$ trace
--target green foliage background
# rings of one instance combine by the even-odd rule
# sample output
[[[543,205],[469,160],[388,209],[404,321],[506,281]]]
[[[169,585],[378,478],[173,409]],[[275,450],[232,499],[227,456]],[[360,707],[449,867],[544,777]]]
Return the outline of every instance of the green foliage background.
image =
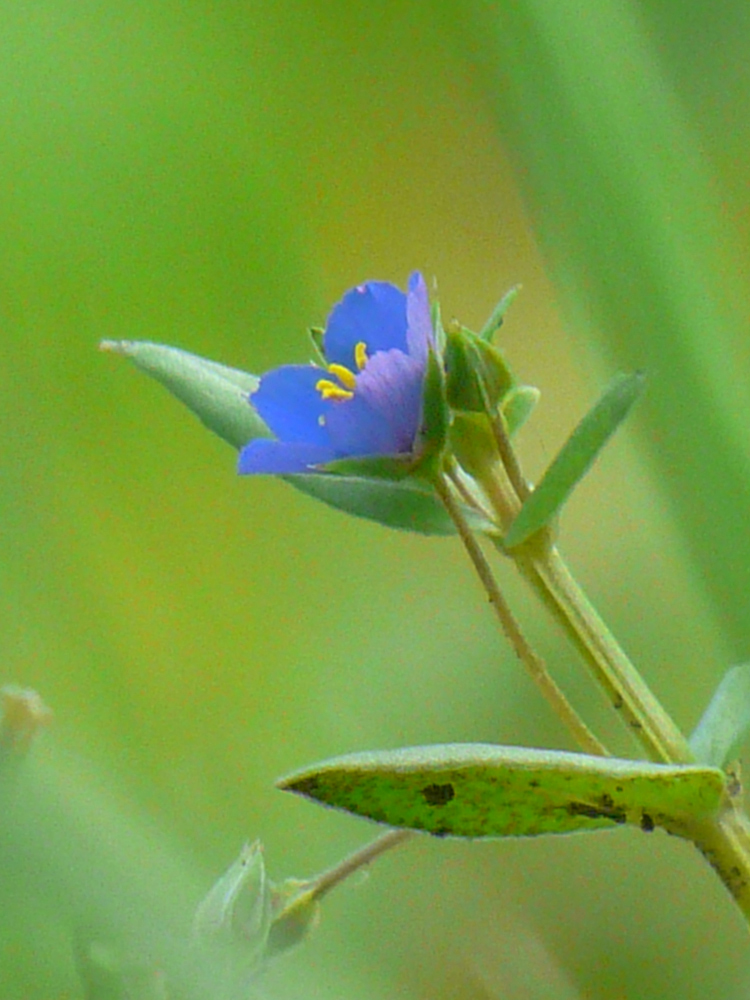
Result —
[[[536,478],[615,368],[647,368],[647,401],[575,496],[563,520],[562,547],[611,625],[680,723],[691,728],[727,665],[747,658],[750,641],[748,253],[748,8],[739,2],[416,2],[174,3],[2,0],[0,14],[0,404],[4,432],[0,478],[0,676],[39,690],[57,715],[31,766],[59,777],[62,798],[125,871],[140,869],[145,883],[171,865],[183,878],[179,904],[192,905],[248,838],[262,837],[272,876],[312,874],[371,836],[369,826],[275,792],[273,778],[304,764],[350,750],[464,740],[569,746],[501,640],[456,541],[401,535],[330,511],[278,482],[237,480],[232,452],[121,359],[96,353],[101,338],[157,339],[253,372],[307,356],[305,333],[351,285],[372,277],[403,283],[413,267],[437,277],[444,313],[477,327],[510,284],[525,286],[501,334],[518,376],[542,387],[542,405],[521,439],[529,475]],[[624,830],[613,835],[474,844],[421,840],[381,860],[366,883],[337,891],[314,938],[272,971],[264,988],[277,997],[583,998],[745,996],[750,978],[746,929],[708,867],[686,844]],[[48,877],[23,881],[11,846],[0,917],[0,984],[6,997],[79,997],[69,949],[68,848],[51,830],[40,833]],[[507,571],[502,578],[536,641],[578,701],[602,726],[610,720],[572,655]],[[114,912],[121,904],[116,879],[104,892]],[[618,751],[634,751],[618,732]]]

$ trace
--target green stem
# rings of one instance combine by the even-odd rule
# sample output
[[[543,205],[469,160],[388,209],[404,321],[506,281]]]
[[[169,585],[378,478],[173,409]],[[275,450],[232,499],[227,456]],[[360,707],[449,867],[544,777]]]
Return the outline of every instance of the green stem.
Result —
[[[651,758],[666,763],[689,764],[695,760],[687,740],[645,682],[575,580],[553,544],[551,530],[545,529],[510,554],[518,568],[580,651],[599,685]],[[739,784],[736,780],[737,791],[730,792],[718,815],[674,832],[691,840],[716,871],[750,925],[750,819],[742,807]],[[492,460],[472,470],[494,510],[498,525],[504,532],[512,522],[514,506],[527,495],[528,488],[501,421],[490,420],[503,471]]]
[[[507,554],[578,649],[613,707],[643,747],[649,759],[667,763],[689,763],[695,761],[688,742],[645,682],[570,573],[552,542],[550,530],[545,529]],[[517,512],[519,502],[514,482],[520,473],[511,474],[495,464],[489,463],[474,471],[495,512],[499,526],[506,531]]]
[[[573,577],[555,547],[545,547],[538,551],[521,547],[523,551],[514,558],[519,569],[580,651],[585,661],[614,708],[653,760],[668,763],[692,763],[695,759],[687,740],[643,679]]]
[[[368,865],[385,852],[417,835],[413,831],[405,829],[390,830],[348,856],[331,868],[312,879],[309,888],[311,898],[318,900],[359,870]]]
[[[750,820],[738,802],[731,802],[718,816],[688,831],[689,837],[715,870],[750,925]]]
[[[575,710],[550,674],[544,661],[531,646],[500,590],[489,565],[475,536],[466,522],[459,506],[454,499],[449,483],[443,475],[437,475],[434,481],[434,487],[454,524],[487,595],[502,629],[532,679],[553,710],[566,726],[582,750],[590,754],[608,756],[608,750],[591,731]]]

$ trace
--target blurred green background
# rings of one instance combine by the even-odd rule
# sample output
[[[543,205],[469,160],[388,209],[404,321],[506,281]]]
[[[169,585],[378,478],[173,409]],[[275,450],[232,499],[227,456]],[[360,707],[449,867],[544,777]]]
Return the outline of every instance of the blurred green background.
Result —
[[[0,678],[39,689],[57,717],[28,765],[57,790],[71,824],[56,835],[40,820],[27,852],[5,836],[0,915],[0,987],[7,998],[81,998],[70,953],[72,903],[94,847],[127,885],[100,883],[100,906],[120,912],[123,896],[159,895],[170,871],[180,890],[170,904],[188,911],[249,838],[262,837],[272,877],[313,874],[372,836],[373,827],[275,792],[273,779],[299,766],[350,750],[468,740],[568,747],[569,743],[497,634],[457,542],[401,534],[339,514],[274,481],[236,479],[232,452],[124,360],[96,352],[102,337],[161,340],[252,372],[307,358],[306,326],[321,323],[343,291],[369,277],[404,283],[414,267],[438,279],[443,313],[476,327],[508,286],[524,285],[501,336],[518,376],[542,388],[542,404],[520,441],[527,472],[537,478],[606,379],[618,368],[646,367],[649,397],[576,494],[564,517],[561,547],[609,623],[682,726],[692,727],[726,666],[749,657],[750,491],[748,120],[750,8],[737,0],[417,2],[172,3],[4,0],[0,5],[0,393],[4,445],[0,465]],[[750,982],[748,934],[722,887],[694,850],[663,835],[621,831],[613,835],[473,844],[419,840],[379,861],[367,882],[342,888],[326,902],[322,926],[308,943],[271,969],[261,988],[274,998],[583,998],[745,996]],[[576,700],[603,727],[612,721],[573,656],[504,565],[501,577],[530,632]],[[624,755],[634,749],[618,731],[611,740]]]

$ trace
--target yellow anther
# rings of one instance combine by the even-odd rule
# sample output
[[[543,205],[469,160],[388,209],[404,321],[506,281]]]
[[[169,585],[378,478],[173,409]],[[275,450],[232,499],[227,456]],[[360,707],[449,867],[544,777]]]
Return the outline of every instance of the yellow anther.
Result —
[[[347,390],[354,390],[356,383],[356,376],[349,369],[342,365],[336,364],[329,364],[328,369],[331,374],[337,377]]]
[[[320,392],[323,400],[330,400],[341,401],[353,398],[354,393],[327,379],[321,379],[315,385],[316,391]]]
[[[366,344],[363,342],[358,342],[355,347],[355,362],[359,371],[363,370],[368,360]]]

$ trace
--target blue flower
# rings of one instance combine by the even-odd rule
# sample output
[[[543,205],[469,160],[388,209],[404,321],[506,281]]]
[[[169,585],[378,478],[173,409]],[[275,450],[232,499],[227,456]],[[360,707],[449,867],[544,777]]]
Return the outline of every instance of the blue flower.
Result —
[[[241,474],[291,474],[317,471],[315,467],[341,458],[413,454],[421,422],[423,384],[433,336],[426,285],[421,274],[415,272],[410,278],[407,294],[387,282],[369,282],[348,292],[330,314],[323,339],[326,368],[310,365],[283,366],[265,374],[249,400],[277,440],[255,439],[241,451],[238,469]]]

